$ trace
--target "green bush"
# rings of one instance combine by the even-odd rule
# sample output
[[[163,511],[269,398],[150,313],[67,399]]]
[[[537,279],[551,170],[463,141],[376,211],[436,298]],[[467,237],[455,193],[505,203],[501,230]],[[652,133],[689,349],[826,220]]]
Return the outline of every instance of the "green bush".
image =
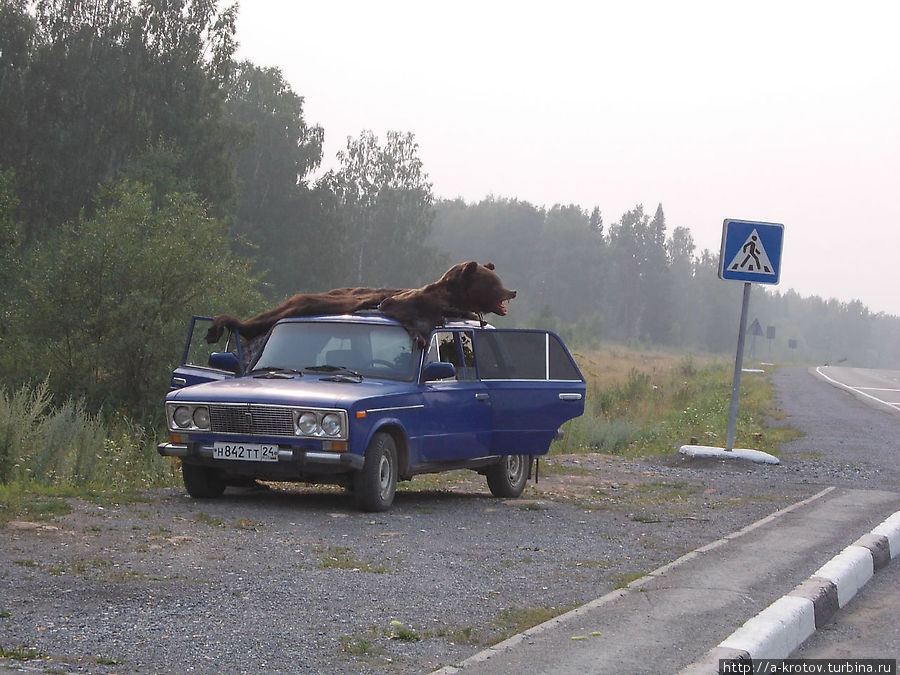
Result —
[[[21,311],[11,319],[17,324],[8,331],[6,349],[0,357],[0,370],[5,382],[32,383],[46,378],[56,403],[69,396],[84,400],[89,411],[114,410],[138,418],[159,414],[174,361],[178,358],[191,314],[249,313],[261,303],[256,280],[249,271],[249,261],[237,259],[230,252],[227,224],[210,217],[201,201],[194,195],[170,194],[163,206],[155,205],[147,187],[124,180],[103,188],[94,217],[83,216],[43,239],[21,263],[23,290]]]
[[[731,368],[724,364],[700,367],[688,356],[668,375],[657,380],[633,367],[625,380],[606,387],[589,386],[584,416],[565,423],[563,438],[553,442],[550,453],[559,454],[585,452],[599,452],[637,456],[651,456],[665,454],[695,438],[704,443],[722,443],[727,430],[731,396]],[[745,378],[742,383],[735,438],[741,447],[750,447],[772,452],[779,442],[790,439],[795,431],[768,429],[763,421],[774,413],[774,403],[771,386],[765,378]]]
[[[45,382],[35,387],[23,387],[11,394],[0,387],[0,483],[31,483],[79,487],[118,488],[148,487],[170,482],[172,473],[168,462],[157,454],[155,433],[120,416],[104,420],[100,416],[88,412],[83,401],[67,401],[57,406],[52,405],[48,386]]]

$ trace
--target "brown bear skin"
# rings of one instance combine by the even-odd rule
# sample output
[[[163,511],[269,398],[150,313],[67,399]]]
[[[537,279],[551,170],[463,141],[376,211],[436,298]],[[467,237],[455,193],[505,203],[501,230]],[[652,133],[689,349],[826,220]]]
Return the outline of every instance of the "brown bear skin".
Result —
[[[399,292],[404,289],[343,288],[317,294],[297,294],[275,308],[244,321],[225,314],[215,316],[206,336],[206,342],[211,343],[218,342],[225,328],[235,330],[243,337],[249,340],[267,333],[276,322],[284,318],[298,316],[308,316],[322,314],[345,314],[364,309],[374,309],[386,298]]]
[[[489,312],[504,315],[508,312],[504,303],[516,297],[516,291],[505,288],[492,262],[482,265],[474,261],[454,265],[435,282],[418,289],[342,288],[319,294],[297,294],[275,308],[244,321],[225,314],[215,316],[206,336],[207,343],[216,343],[226,328],[235,330],[243,337],[249,340],[267,333],[276,322],[286,317],[352,313],[359,310],[377,308],[383,313],[399,321],[418,344],[423,345],[431,330],[442,322],[445,315],[473,317]]]
[[[516,291],[506,288],[497,274],[493,263],[482,264],[472,261],[454,265],[437,281],[421,288],[408,290],[392,295],[381,302],[379,309],[382,313],[399,321],[419,345],[424,345],[427,338],[433,328],[442,323],[444,315],[459,316],[481,315],[490,312],[505,316],[507,312],[505,302],[516,297]]]

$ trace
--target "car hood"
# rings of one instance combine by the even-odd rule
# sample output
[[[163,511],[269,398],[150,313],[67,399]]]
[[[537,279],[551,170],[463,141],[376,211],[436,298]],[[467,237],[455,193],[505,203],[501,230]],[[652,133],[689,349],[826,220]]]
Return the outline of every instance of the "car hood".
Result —
[[[249,403],[269,405],[312,406],[349,409],[355,402],[383,397],[417,393],[418,389],[415,383],[368,379],[361,382],[331,381],[319,376],[304,375],[281,379],[248,376],[203,383],[170,392],[165,399],[169,401],[223,403]]]

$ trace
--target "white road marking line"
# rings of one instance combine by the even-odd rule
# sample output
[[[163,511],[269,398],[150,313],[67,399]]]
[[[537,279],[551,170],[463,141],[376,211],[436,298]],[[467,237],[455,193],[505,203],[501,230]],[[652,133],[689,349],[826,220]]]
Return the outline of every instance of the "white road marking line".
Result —
[[[834,385],[859,394],[859,395],[870,399],[876,402],[886,406],[894,410],[900,410],[900,404],[889,402],[867,393],[860,388],[850,386],[832,378],[822,372],[822,367],[817,367],[815,370],[818,375],[830,382]]]

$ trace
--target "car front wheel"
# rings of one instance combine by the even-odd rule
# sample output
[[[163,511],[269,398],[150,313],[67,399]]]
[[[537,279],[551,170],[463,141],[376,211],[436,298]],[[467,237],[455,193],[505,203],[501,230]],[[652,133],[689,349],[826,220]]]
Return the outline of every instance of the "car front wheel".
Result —
[[[217,470],[211,467],[187,463],[182,463],[182,472],[184,484],[191,497],[198,498],[216,498],[222,495],[226,487],[226,483]]]
[[[490,491],[495,497],[506,498],[515,498],[521,495],[527,481],[529,471],[530,457],[523,455],[510,455],[504,457],[496,464],[488,468],[485,473]]]
[[[364,467],[353,476],[353,493],[356,505],[361,510],[373,512],[386,511],[392,504],[397,484],[398,464],[396,445],[393,436],[384,432],[378,432],[373,437],[365,453]]]

